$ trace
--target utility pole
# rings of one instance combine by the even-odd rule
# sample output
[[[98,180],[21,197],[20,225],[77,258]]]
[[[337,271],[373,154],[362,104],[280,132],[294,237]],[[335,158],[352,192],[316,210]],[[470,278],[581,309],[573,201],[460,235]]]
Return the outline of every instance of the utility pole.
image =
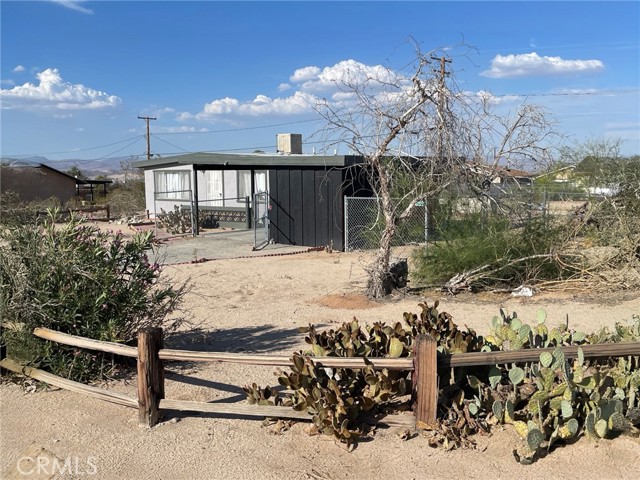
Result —
[[[136,118],[146,120],[146,129],[147,151],[147,160],[151,160],[150,139],[150,120],[156,120],[156,117],[140,116]]]
[[[437,124],[438,135],[436,149],[436,158],[435,163],[436,167],[436,171],[440,171],[446,163],[444,156],[445,128],[445,118],[446,98],[445,91],[446,87],[445,82],[445,76],[449,74],[446,70],[446,63],[452,63],[452,60],[448,59],[443,56],[439,57],[431,56],[431,59],[440,62],[438,89],[438,103],[437,107],[438,115],[438,126]],[[430,195],[426,200],[427,209],[426,212],[426,228],[425,239],[435,231],[435,218],[434,213],[437,207],[437,199]]]
[[[443,56],[439,57],[431,56],[431,60],[436,60],[440,62],[438,98],[438,137],[437,154],[439,161],[442,161],[444,142],[444,133],[445,124],[444,120],[445,116],[445,104],[446,100],[445,89],[445,76],[449,74],[446,70],[446,63],[452,63],[452,60],[448,59]]]

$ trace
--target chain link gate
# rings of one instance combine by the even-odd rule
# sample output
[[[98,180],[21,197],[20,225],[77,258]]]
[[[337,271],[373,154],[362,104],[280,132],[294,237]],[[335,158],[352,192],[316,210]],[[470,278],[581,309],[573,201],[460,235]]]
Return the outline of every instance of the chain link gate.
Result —
[[[253,250],[258,250],[264,248],[269,242],[269,196],[268,192],[259,192],[254,194],[253,203],[253,219],[254,241],[254,245]]]
[[[384,219],[381,208],[380,197],[345,197],[345,251],[377,249],[384,227]],[[421,244],[427,242],[427,210],[425,202],[418,202],[410,215],[402,224],[397,227],[392,246],[404,246],[412,244]]]

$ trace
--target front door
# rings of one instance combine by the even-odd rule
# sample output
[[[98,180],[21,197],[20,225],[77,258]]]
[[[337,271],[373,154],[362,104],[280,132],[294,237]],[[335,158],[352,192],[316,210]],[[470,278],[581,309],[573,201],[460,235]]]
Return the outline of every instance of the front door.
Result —
[[[201,203],[206,206],[223,206],[224,191],[223,180],[223,172],[219,170],[209,170],[205,172],[206,178],[206,201]]]

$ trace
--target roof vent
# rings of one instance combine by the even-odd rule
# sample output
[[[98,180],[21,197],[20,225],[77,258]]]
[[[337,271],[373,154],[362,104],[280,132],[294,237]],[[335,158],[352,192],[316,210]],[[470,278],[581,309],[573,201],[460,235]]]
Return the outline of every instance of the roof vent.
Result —
[[[302,134],[295,134],[287,133],[285,134],[277,134],[277,153],[292,154],[302,154]]]

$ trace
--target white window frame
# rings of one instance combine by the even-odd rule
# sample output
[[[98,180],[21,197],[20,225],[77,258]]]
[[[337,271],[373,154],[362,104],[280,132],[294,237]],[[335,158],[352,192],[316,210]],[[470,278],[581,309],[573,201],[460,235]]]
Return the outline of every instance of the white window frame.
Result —
[[[191,171],[187,170],[154,170],[154,189],[156,200],[172,200],[191,201]],[[177,177],[175,178],[168,178],[170,177]]]

